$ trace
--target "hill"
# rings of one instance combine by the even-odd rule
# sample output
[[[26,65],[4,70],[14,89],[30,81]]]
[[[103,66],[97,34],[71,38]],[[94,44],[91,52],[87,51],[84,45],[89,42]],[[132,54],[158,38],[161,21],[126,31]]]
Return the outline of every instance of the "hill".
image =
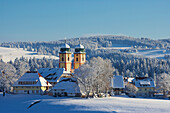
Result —
[[[9,62],[10,60],[14,61],[17,57],[18,58],[24,57],[30,59],[28,58],[33,58],[34,57],[38,59],[42,59],[43,57],[51,59],[58,59],[58,57],[50,55],[38,55],[37,52],[26,51],[21,48],[17,49],[19,48],[12,48],[0,47],[0,59],[1,57],[4,62]]]

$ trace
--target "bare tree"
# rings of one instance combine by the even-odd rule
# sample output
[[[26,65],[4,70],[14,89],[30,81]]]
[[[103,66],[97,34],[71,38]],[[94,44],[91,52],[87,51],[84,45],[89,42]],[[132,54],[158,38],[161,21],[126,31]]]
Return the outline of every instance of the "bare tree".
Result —
[[[170,91],[170,74],[165,73],[161,73],[163,74],[158,75],[156,79],[156,81],[157,89],[162,91],[164,96],[166,96],[166,92],[169,91]]]
[[[115,69],[113,68],[111,63],[110,60],[107,59],[105,60],[100,57],[96,57],[98,58],[92,58],[89,63],[87,63],[83,65],[78,69],[75,70],[74,77],[78,79],[80,85],[80,89],[84,91],[88,95],[89,92],[94,93],[103,93],[107,92],[110,86],[110,80],[113,75],[113,73]]]
[[[10,90],[11,86],[17,79],[17,77],[15,73],[16,73],[16,69],[10,64],[0,62],[0,89],[3,90],[3,95],[5,95],[5,92]]]

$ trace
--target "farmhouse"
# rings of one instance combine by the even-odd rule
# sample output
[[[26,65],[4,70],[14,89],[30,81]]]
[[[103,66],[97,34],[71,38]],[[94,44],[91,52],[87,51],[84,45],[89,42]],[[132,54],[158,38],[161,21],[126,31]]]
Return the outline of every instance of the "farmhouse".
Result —
[[[76,80],[77,79],[71,78],[61,78],[60,82],[55,85],[52,89],[53,96],[81,96],[80,89]]]
[[[119,75],[119,76],[116,75],[112,77],[114,78],[111,79],[111,87],[113,91],[114,94],[117,95],[121,94],[122,93],[124,88],[125,88],[123,77],[124,76]]]
[[[150,77],[136,77],[133,81],[132,83],[138,88],[138,91],[136,95],[138,97],[153,97],[154,96],[155,84],[154,80]]]
[[[42,77],[39,73],[35,71],[36,72],[27,72],[17,81],[13,84],[13,89],[14,93],[18,93],[31,94],[43,94],[44,92],[49,90],[52,86],[49,82]]]

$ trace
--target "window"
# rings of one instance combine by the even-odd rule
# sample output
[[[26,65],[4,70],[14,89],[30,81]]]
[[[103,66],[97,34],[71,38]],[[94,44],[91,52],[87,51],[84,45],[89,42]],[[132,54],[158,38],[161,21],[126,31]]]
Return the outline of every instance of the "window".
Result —
[[[62,61],[64,61],[64,58],[62,56]]]
[[[68,56],[68,61],[70,61],[70,58]]]
[[[84,61],[84,55],[82,58],[82,61]]]
[[[76,61],[78,61],[78,58],[76,58]]]
[[[39,90],[36,90],[37,95],[39,92]]]

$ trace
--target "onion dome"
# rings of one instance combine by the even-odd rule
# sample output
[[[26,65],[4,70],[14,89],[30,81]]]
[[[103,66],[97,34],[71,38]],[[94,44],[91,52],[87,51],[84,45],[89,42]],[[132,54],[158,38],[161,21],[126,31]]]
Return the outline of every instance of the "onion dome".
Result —
[[[83,45],[81,44],[80,44],[76,46],[75,49],[75,53],[85,53],[85,49]]]
[[[74,48],[79,48],[84,49],[84,46],[81,44],[78,45]]]
[[[65,40],[65,43],[61,46],[60,51],[60,53],[63,53],[70,52],[70,47],[66,42]]]

